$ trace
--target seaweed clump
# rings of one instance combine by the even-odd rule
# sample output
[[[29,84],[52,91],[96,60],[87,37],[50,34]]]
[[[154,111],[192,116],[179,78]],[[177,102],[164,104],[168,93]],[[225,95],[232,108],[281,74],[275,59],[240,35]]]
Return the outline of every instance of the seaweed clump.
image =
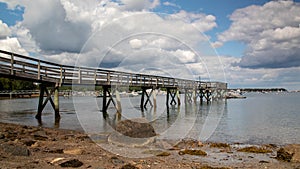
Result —
[[[272,151],[268,149],[261,147],[252,146],[243,148],[237,150],[238,152],[242,152],[255,153],[271,153]]]

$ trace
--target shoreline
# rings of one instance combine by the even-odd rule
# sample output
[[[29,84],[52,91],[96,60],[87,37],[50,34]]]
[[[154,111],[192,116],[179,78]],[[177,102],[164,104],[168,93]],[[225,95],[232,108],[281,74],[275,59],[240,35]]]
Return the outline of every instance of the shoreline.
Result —
[[[29,126],[14,124],[0,122],[0,168],[63,168],[64,165],[82,168],[142,168],[216,168],[278,168],[296,168],[300,167],[300,162],[287,162],[276,159],[276,153],[283,146],[271,145],[252,145],[217,143],[202,143],[196,140],[183,140],[179,141],[171,140],[157,140],[152,146],[148,147],[133,148],[119,145],[115,145],[106,141],[104,137],[96,144],[89,136],[82,132],[71,130]],[[125,153],[132,152],[136,150],[142,154],[146,154],[148,157],[136,158],[131,158],[117,154],[112,152],[117,149]],[[249,150],[241,151],[242,148],[257,147],[255,151]],[[106,151],[113,147],[112,151]]]

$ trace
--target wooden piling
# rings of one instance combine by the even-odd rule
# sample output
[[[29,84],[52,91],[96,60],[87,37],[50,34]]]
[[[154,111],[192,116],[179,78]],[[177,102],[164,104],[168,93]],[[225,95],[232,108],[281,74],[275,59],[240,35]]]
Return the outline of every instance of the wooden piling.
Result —
[[[158,99],[156,98],[157,96],[157,89],[154,89],[153,94],[153,100],[154,110],[156,113],[157,103],[156,101]]]
[[[180,94],[179,88],[178,90],[177,88],[176,94],[178,105],[179,107],[181,105]]]
[[[116,105],[117,113],[121,114],[122,110],[121,101],[120,94],[118,90],[115,91],[116,97]]]
[[[59,109],[59,86],[60,85],[56,84],[55,88],[54,91],[55,89],[54,94],[54,104],[55,118],[60,118]]]
[[[106,108],[107,101],[107,97],[108,87],[107,86],[103,86],[103,97],[102,108],[103,118],[106,118],[107,116],[107,106]]]
[[[146,91],[146,89],[144,88],[142,88],[142,92],[141,99],[140,107],[143,112],[144,109],[144,99]]]

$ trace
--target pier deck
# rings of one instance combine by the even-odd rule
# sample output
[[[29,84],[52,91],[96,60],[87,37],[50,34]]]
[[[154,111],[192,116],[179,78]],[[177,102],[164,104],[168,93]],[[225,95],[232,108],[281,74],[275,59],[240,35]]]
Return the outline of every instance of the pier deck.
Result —
[[[40,118],[43,109],[49,100],[55,111],[57,116],[59,116],[59,109],[58,90],[60,86],[69,85],[86,85],[103,86],[105,94],[103,94],[105,102],[103,105],[103,113],[105,113],[107,106],[106,100],[110,102],[112,98],[109,89],[113,86],[141,87],[145,91],[145,89],[150,89],[154,90],[160,88],[166,88],[168,92],[167,95],[167,106],[169,103],[169,96],[171,96],[171,104],[176,104],[175,97],[177,91],[181,91],[187,93],[188,97],[193,97],[194,102],[198,96],[202,102],[204,97],[207,101],[211,101],[213,97],[220,98],[224,98],[224,92],[227,88],[227,83],[219,82],[206,82],[194,80],[160,76],[146,74],[132,73],[111,70],[98,68],[84,67],[72,66],[59,64],[41,60],[34,58],[6,51],[0,50],[0,76],[12,79],[17,79],[35,82],[40,84],[40,99],[38,107],[38,113],[37,117]],[[145,92],[143,93],[141,104],[141,108],[146,106],[149,101],[151,94],[149,95]],[[144,95],[146,95],[146,105],[144,102]],[[48,97],[43,101],[44,94]],[[51,95],[54,95],[54,102],[52,99]],[[189,91],[193,94],[188,95]],[[110,98],[106,99],[108,94]],[[48,91],[48,87],[52,88]]]

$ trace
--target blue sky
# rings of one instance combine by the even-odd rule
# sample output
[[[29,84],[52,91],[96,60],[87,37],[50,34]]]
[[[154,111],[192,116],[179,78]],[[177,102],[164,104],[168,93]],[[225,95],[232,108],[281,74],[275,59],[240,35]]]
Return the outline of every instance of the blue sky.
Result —
[[[1,4],[0,2],[0,16],[1,20],[7,24],[7,25],[11,26],[15,25],[17,21],[21,21],[23,18],[22,16],[24,12],[24,8],[8,9],[7,4],[6,4],[2,2]]]
[[[123,67],[119,66],[118,69],[133,71],[140,67],[145,67],[145,61],[149,64],[147,55],[156,55],[161,62],[170,61],[173,56],[189,70],[200,76],[213,79],[220,76],[219,72],[224,70],[226,75],[224,79],[228,82],[230,87],[284,87],[290,90],[300,90],[299,68],[300,64],[300,5],[299,0],[294,1],[238,0],[191,0],[187,1],[181,0],[91,0],[82,2],[78,0],[43,0],[36,2],[16,0],[0,0],[0,43],[3,49],[34,56],[64,64],[76,64],[77,57],[80,53],[82,65],[93,66],[92,59],[98,59],[90,55],[97,49],[99,55],[105,54],[99,49],[110,47],[117,42],[123,42],[114,48],[106,58],[101,58],[101,65],[119,65],[126,58],[133,58],[137,64],[133,67],[127,67],[134,62],[123,63]],[[218,58],[199,56],[204,46],[199,46],[203,41],[199,31],[205,34],[213,49],[217,52]],[[181,74],[161,63],[155,63],[157,67],[166,71],[170,74]],[[163,13],[182,18],[183,19],[165,18],[161,17],[158,13]],[[169,37],[176,37],[190,47],[182,46]],[[137,36],[144,31],[151,31],[152,35]],[[214,68],[216,60],[220,60],[221,69]],[[138,64],[139,58],[135,58],[137,54],[146,56]],[[205,65],[209,69],[205,74]],[[165,36],[158,37],[158,33]],[[154,16],[148,13],[153,12]],[[166,61],[165,57],[170,57]]]

